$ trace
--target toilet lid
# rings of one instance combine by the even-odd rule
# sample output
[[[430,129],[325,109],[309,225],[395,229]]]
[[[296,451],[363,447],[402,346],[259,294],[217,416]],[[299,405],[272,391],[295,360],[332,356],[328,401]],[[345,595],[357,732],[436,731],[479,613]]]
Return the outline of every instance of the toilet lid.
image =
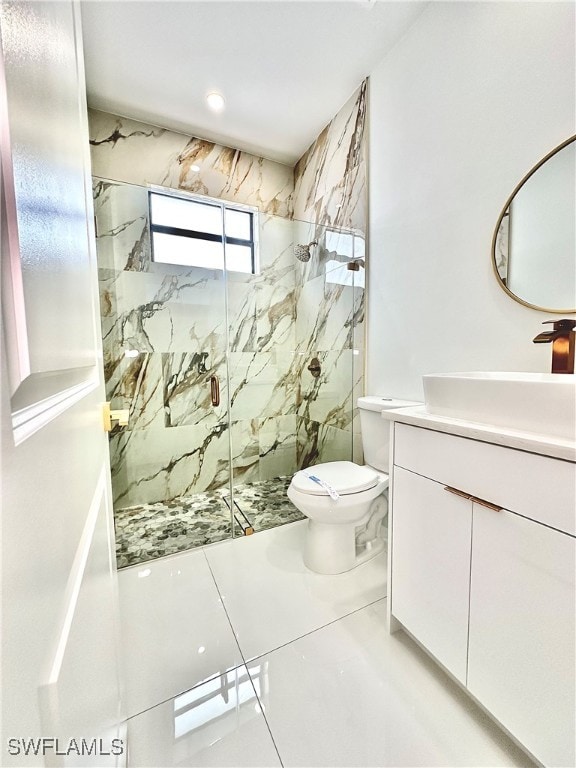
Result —
[[[305,470],[297,472],[292,479],[292,484],[295,489],[303,493],[320,496],[328,496],[327,490],[306,476],[305,472],[315,476],[329,484],[341,495],[357,493],[372,488],[377,484],[378,476],[374,470],[365,466],[361,466],[349,461],[336,461],[312,466]]]

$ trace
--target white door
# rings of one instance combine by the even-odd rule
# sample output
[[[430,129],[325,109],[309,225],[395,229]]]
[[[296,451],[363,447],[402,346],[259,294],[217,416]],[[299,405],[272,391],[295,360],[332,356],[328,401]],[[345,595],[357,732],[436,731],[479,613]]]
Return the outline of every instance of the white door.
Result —
[[[104,765],[122,761],[118,729],[121,714],[117,651],[117,610],[108,446],[100,415],[104,399],[84,77],[78,8],[71,2],[0,2],[0,53],[2,328],[1,371],[2,453],[2,704],[3,726],[0,765]]]

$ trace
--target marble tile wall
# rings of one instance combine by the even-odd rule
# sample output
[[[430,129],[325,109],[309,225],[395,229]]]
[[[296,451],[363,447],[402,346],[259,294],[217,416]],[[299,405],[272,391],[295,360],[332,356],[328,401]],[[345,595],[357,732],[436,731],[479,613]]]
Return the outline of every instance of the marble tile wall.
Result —
[[[252,482],[290,473],[310,463],[340,458],[361,460],[359,436],[352,405],[362,388],[363,273],[346,271],[352,241],[357,256],[363,243],[365,202],[363,125],[365,94],[363,85],[293,169],[199,139],[96,111],[89,113],[94,186],[107,394],[114,407],[130,409],[130,427],[111,436],[114,493],[116,507],[159,501],[223,487],[228,483],[231,444],[234,483]],[[146,184],[156,184],[257,206],[260,211],[260,262],[257,276],[152,263],[151,259]],[[315,241],[309,263],[294,258],[294,244]],[[209,380],[215,373],[221,381],[221,406],[211,406]],[[312,356],[320,357],[323,374],[314,380],[307,369]],[[313,224],[295,220],[294,209],[314,215]],[[340,229],[344,221],[358,224],[354,235]]]
[[[144,186],[149,183],[244,204],[257,206],[261,212],[290,218],[293,214],[294,170],[288,166],[192,136],[182,134],[97,110],[89,110],[90,144],[93,176]]]
[[[365,121],[367,97],[367,81],[364,81],[338,113],[319,135],[295,166],[294,173],[294,218],[319,224],[351,229],[365,235],[367,218],[366,149]]]
[[[114,501],[119,508],[220,488],[228,484],[231,445],[235,483],[294,473],[296,468],[295,279],[292,221],[268,214],[260,217],[260,262],[258,275],[234,273],[155,263],[150,258],[146,188],[94,179],[106,392],[114,407],[130,409],[130,426],[111,435]],[[210,376],[220,377],[221,405],[213,407],[210,396]],[[231,405],[231,426],[228,419],[228,397]]]
[[[355,402],[364,392],[364,361],[365,271],[364,244],[367,225],[367,191],[365,117],[366,113],[367,85],[365,81],[321,133],[295,166],[294,217],[298,220],[314,222],[313,226],[302,224],[296,227],[299,243],[318,242],[308,263],[300,265],[297,277],[296,323],[298,347],[326,361],[326,381],[322,377],[304,388],[298,410],[298,462],[301,467],[312,461],[325,461],[352,456],[359,464],[363,461],[359,421]],[[347,271],[347,262],[358,260],[360,271]]]

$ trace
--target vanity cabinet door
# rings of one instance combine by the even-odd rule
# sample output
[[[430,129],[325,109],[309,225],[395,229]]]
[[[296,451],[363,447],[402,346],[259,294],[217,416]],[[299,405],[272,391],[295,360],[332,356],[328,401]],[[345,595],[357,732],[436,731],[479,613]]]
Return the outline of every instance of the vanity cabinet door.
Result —
[[[461,682],[465,684],[466,676],[472,507],[470,501],[446,491],[443,485],[399,467],[394,467],[393,527],[392,542],[392,613],[416,639]]]
[[[575,538],[507,511],[496,512],[474,504],[470,607],[468,690],[545,766],[576,766],[575,743],[575,625],[574,621],[575,589]]]

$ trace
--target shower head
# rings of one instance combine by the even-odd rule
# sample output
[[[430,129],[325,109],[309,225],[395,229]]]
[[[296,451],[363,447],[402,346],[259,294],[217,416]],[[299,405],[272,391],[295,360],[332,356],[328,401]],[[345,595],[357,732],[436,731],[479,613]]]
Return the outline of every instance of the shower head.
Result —
[[[310,261],[311,256],[310,251],[310,247],[318,245],[318,242],[315,240],[310,243],[306,245],[298,244],[294,246],[294,254],[299,261],[306,262]]]

